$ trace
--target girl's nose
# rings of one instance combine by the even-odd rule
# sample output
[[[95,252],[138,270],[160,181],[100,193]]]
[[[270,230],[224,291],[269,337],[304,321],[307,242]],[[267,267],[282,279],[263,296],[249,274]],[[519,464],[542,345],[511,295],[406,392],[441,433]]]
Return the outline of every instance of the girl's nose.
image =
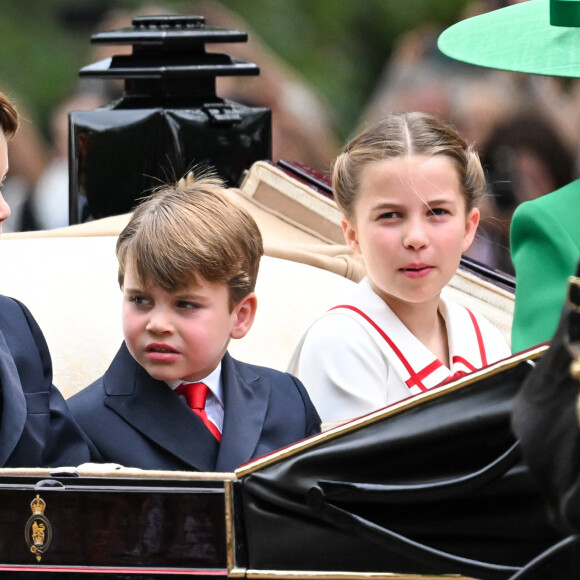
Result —
[[[429,242],[425,226],[420,220],[413,220],[409,222],[404,235],[403,243],[406,249],[418,249],[426,247]]]

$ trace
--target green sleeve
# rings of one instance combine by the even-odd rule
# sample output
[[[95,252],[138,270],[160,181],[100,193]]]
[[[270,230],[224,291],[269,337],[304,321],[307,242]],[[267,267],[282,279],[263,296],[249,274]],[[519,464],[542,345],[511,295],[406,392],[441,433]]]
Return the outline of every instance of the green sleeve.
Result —
[[[557,327],[565,297],[568,277],[575,273],[580,251],[577,242],[573,236],[577,235],[570,228],[573,222],[576,230],[580,227],[577,219],[559,218],[540,202],[540,198],[532,202],[525,202],[518,207],[513,217],[511,227],[511,243],[512,259],[516,274],[516,288],[514,316],[512,330],[512,352],[516,353],[551,339]],[[572,209],[572,215],[577,213]]]

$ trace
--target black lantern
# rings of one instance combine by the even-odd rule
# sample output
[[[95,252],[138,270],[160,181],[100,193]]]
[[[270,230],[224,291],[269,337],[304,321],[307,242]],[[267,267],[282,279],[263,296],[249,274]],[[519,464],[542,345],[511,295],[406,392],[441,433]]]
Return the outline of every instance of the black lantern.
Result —
[[[268,108],[247,106],[216,96],[216,76],[259,75],[257,65],[225,55],[205,52],[205,43],[247,42],[247,34],[236,30],[208,27],[203,17],[158,16],[134,18],[131,28],[99,33],[92,37],[93,44],[132,45],[132,54],[114,56],[81,69],[80,76],[124,80],[124,94],[119,100],[94,110],[71,112],[69,116],[70,224],[130,212],[141,198],[162,183],[175,180],[194,166],[211,166],[231,186],[238,185],[243,173],[256,161],[271,158],[272,145],[271,112]]]

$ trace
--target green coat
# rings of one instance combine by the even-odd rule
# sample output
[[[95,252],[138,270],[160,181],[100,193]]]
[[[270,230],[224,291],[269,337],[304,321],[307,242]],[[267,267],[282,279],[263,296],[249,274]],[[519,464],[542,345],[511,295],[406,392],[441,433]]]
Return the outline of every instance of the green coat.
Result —
[[[580,254],[580,179],[547,195],[521,204],[516,210],[512,220],[510,233],[512,258],[516,274],[516,286],[515,307],[512,331],[512,352],[517,352],[552,339],[558,323],[566,294],[568,277],[575,274]]]

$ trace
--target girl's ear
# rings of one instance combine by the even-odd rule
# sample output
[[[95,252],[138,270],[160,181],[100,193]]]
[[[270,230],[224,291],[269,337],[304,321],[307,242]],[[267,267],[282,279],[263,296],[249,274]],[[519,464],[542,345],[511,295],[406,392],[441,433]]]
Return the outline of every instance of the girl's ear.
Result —
[[[480,210],[477,208],[473,208],[467,216],[466,220],[464,238],[462,248],[462,252],[465,252],[471,245],[475,236],[476,231],[480,220]]]
[[[360,245],[358,240],[358,236],[357,232],[349,218],[343,216],[341,220],[341,224],[345,241],[349,248],[354,252],[361,255]]]
[[[233,316],[233,325],[230,333],[230,337],[236,339],[243,338],[249,331],[253,323],[257,309],[257,298],[254,292],[248,294],[234,307]]]

